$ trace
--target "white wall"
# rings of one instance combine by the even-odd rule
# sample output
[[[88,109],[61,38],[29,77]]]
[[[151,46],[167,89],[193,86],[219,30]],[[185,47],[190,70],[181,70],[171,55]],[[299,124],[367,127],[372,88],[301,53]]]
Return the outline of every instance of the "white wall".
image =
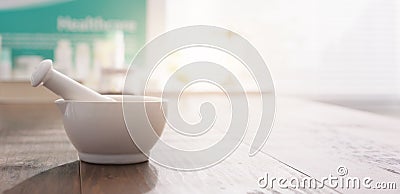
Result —
[[[399,94],[400,79],[399,60],[399,39],[400,15],[395,13],[400,11],[400,4],[393,0],[341,0],[331,1],[309,0],[298,1],[280,0],[254,0],[250,1],[240,0],[184,0],[167,0],[166,7],[166,30],[188,25],[201,24],[215,25],[227,28],[237,32],[248,39],[261,53],[269,65],[276,83],[277,90],[281,93],[300,95],[337,97],[344,98],[351,96],[383,97],[396,98]]]

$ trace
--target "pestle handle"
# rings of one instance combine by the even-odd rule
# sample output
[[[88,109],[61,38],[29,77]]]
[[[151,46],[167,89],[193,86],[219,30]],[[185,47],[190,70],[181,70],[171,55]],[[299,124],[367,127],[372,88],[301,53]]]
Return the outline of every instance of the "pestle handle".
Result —
[[[47,88],[64,99],[67,100],[76,100],[99,101],[116,101],[111,98],[102,95],[88,88],[72,79],[57,71],[53,68],[53,64],[51,60],[47,59],[41,62],[35,69],[35,70],[32,74],[31,79],[31,83],[33,87],[37,87],[42,83]]]

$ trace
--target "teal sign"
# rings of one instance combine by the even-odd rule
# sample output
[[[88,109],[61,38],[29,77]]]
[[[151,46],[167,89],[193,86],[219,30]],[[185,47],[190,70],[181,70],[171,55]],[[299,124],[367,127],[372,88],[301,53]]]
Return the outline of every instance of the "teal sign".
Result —
[[[0,28],[1,44],[3,48],[11,50],[13,60],[19,56],[24,55],[29,55],[40,56],[43,58],[54,58],[55,52],[60,40],[67,40],[69,46],[74,49],[77,44],[85,44],[89,45],[93,52],[94,46],[96,41],[108,40],[112,42],[115,34],[122,35],[124,50],[123,48],[124,60],[129,62],[138,50],[145,42],[146,16],[146,0],[85,0],[59,1],[49,0],[45,2],[41,0],[36,2],[32,1],[22,6],[20,0],[14,7],[11,2],[7,7],[0,8]]]

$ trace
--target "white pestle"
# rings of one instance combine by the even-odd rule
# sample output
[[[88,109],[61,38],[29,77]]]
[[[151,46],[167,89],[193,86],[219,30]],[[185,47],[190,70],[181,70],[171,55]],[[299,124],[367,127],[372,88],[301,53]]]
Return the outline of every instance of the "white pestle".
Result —
[[[48,59],[42,61],[39,65],[35,67],[35,71],[32,74],[31,79],[31,83],[33,87],[37,87],[42,83],[47,88],[64,99],[67,100],[97,101],[116,101],[109,97],[104,96],[90,89],[54,69],[52,61]]]

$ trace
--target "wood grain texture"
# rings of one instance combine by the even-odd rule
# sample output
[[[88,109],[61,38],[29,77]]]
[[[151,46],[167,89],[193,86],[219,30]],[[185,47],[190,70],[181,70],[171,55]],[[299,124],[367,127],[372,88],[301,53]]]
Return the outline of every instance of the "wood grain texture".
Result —
[[[69,163],[77,160],[77,154],[73,147],[69,142],[62,126],[59,113],[54,104],[40,103],[42,104],[6,104],[0,103],[0,192],[9,189],[19,183],[29,178],[63,164]]]
[[[327,187],[318,190],[310,189],[262,189],[257,184],[258,178],[266,173],[273,177],[298,178],[309,176],[317,178],[334,173],[338,165],[346,165],[353,176],[371,176],[378,180],[398,180],[398,170],[399,146],[397,133],[400,122],[397,120],[349,109],[301,100],[285,99],[278,101],[278,112],[275,126],[266,145],[260,153],[253,157],[248,157],[249,147],[258,126],[256,117],[260,114],[258,96],[251,95],[255,100],[250,103],[250,117],[248,133],[236,151],[225,160],[218,164],[201,171],[185,172],[172,170],[151,162],[129,165],[97,165],[77,161],[77,156],[63,129],[58,111],[53,104],[0,104],[0,192],[11,193],[180,193],[334,193],[338,192]],[[182,100],[182,113],[188,121],[197,121],[199,106],[204,100],[213,100],[217,106],[216,111],[221,121],[215,123],[215,130],[198,139],[187,139],[177,136],[173,130],[167,127],[162,139],[177,147],[202,148],[219,139],[223,134],[230,117],[226,112],[227,105],[223,96],[214,95],[195,95]],[[346,193],[353,191],[339,190]]]
[[[145,193],[150,191],[156,185],[158,180],[157,175],[157,171],[153,165],[147,162],[142,163],[138,164],[126,165],[100,165],[81,162],[81,168],[80,172],[81,178],[81,193],[89,194],[116,193]]]
[[[348,193],[375,193],[378,191],[388,193],[397,193],[400,186],[400,142],[399,140],[400,120],[398,119],[332,105],[308,101],[281,98],[278,102],[279,109],[274,129],[263,151],[268,153],[291,166],[302,171],[310,176],[318,178],[326,176],[330,174],[337,175],[337,170],[338,166],[345,166],[348,170],[348,176],[361,178],[368,177],[372,178],[375,182],[393,182],[397,183],[397,190],[389,190],[359,189],[337,189],[341,192]]]
[[[79,165],[79,161],[69,163],[65,164],[44,171],[27,179],[16,185],[3,193],[8,194],[15,194],[24,193],[35,194],[52,193],[67,194],[76,193],[80,193],[80,186]]]
[[[261,193],[265,192],[270,193],[288,192],[293,193],[301,192],[308,193],[336,193],[333,189],[326,188],[318,190],[300,189],[292,190],[278,189],[261,189],[257,184],[258,177],[263,176],[265,172],[271,176],[291,178],[289,177],[296,177],[301,178],[306,176],[293,169],[292,169],[268,156],[264,154],[257,155],[256,158],[242,157],[247,154],[248,147],[242,146],[232,155],[227,159],[219,164],[207,169],[199,171],[187,172],[178,171],[165,168],[151,162],[131,165],[102,165],[90,164],[83,162],[81,164],[81,193],[143,193],[147,192],[154,193]]]

